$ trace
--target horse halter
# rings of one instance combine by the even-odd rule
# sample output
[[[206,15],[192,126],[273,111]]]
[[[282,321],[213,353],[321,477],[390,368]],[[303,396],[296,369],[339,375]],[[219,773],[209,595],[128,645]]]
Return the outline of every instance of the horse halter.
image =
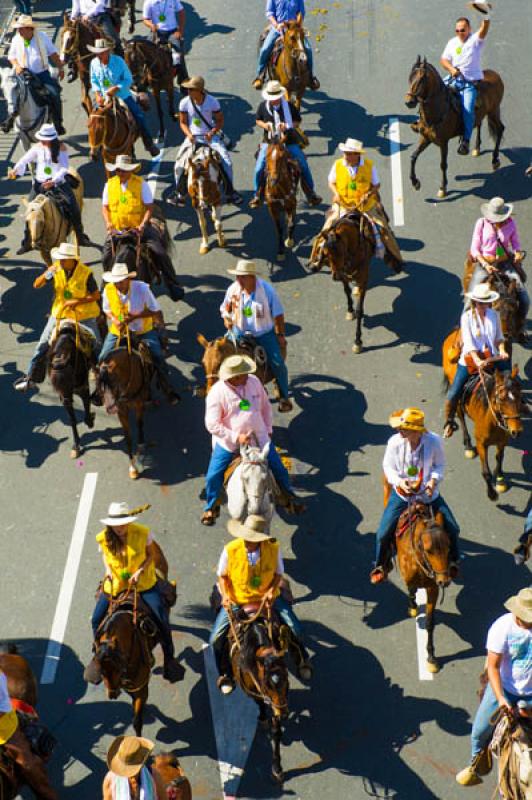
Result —
[[[412,502],[408,504],[409,523],[409,533],[412,552],[414,553],[417,564],[421,570],[428,578],[437,582],[438,576],[449,576],[449,570],[435,570],[427,556],[427,552],[423,546],[421,536],[417,544],[414,538],[415,527],[413,515]],[[432,507],[429,504],[430,514],[432,521],[431,525],[436,526]],[[432,537],[431,532],[431,528],[427,526],[426,531]]]
[[[498,427],[507,433],[511,433],[507,421],[510,420],[520,420],[520,414],[506,414],[501,410],[501,403],[505,401],[501,397],[501,390],[506,388],[504,384],[502,386],[495,381],[494,403],[492,403],[488,389],[486,385],[484,374],[484,370],[480,369],[478,371],[481,384],[486,396],[489,409],[495,422]]]

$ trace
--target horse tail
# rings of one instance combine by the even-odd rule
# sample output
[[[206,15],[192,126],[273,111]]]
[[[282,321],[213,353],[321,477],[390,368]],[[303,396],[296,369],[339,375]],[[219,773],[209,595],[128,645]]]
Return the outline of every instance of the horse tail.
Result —
[[[488,116],[488,129],[490,138],[496,141],[499,135],[501,135],[501,143],[503,139],[503,134],[500,133],[501,129],[501,125],[504,130],[498,109],[495,114]]]

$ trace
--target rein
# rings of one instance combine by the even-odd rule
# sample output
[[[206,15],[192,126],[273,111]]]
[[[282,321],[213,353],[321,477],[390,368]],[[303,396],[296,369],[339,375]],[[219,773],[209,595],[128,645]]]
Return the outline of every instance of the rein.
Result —
[[[431,580],[436,580],[438,576],[446,575],[446,571],[438,571],[433,568],[429,560],[423,547],[418,546],[414,537],[415,531],[415,518],[413,512],[413,508],[415,505],[415,501],[408,500],[408,513],[409,535],[412,552],[413,552],[418,566],[425,576]],[[432,506],[429,505],[430,515],[434,522],[434,516]],[[442,587],[442,604],[444,597],[444,587]],[[417,517],[421,519],[422,517]]]
[[[148,670],[146,679],[137,686],[132,686],[132,681],[128,678],[127,671],[128,665],[132,663],[133,650],[135,645],[135,641],[139,641],[142,660],[147,666],[149,663],[149,652],[145,634],[143,635],[138,626],[138,591],[135,586],[130,586],[125,594],[116,600],[111,595],[109,599],[109,610],[106,619],[102,624],[104,628],[108,627],[113,617],[122,614],[130,615],[132,618],[134,633],[132,637],[131,646],[127,658],[123,655],[122,651],[114,651],[114,655],[119,657],[117,658],[121,671],[121,687],[125,689],[128,693],[134,693],[140,691],[149,683],[150,677],[150,670]],[[120,607],[127,601],[131,594],[133,594],[133,610]]]
[[[500,400],[497,387],[495,385],[495,405],[492,404],[491,398],[485,380],[485,371],[481,368],[478,369],[479,378],[487,399],[488,406],[496,425],[507,433],[509,433],[509,427],[506,421],[508,420],[521,418],[519,414],[508,415],[503,413],[497,406],[497,404]]]

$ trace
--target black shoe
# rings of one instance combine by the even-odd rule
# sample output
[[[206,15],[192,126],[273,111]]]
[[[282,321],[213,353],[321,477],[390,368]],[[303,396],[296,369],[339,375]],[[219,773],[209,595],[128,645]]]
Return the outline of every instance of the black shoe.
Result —
[[[227,198],[228,202],[238,206],[242,205],[243,201],[242,197],[237,191],[233,191]]]
[[[76,240],[77,238],[78,247],[85,246],[85,247],[89,247],[93,246],[93,243],[87,235],[84,232],[79,234],[76,233]]]
[[[252,208],[257,208],[261,206],[263,201],[260,193],[259,193],[254,195],[254,196],[249,203],[249,207]]]
[[[176,192],[167,198],[167,202],[171,205],[180,207],[184,207],[186,203],[186,197]]]
[[[12,129],[14,125],[15,119],[15,115],[11,114],[0,124],[0,129],[5,134],[9,133]]]
[[[307,201],[310,206],[314,207],[320,205],[322,202],[322,197],[321,197],[315,193],[313,193],[307,197]]]
[[[56,126],[57,132],[59,136],[63,136],[66,134],[66,130],[63,125],[64,124],[60,124]]]
[[[310,86],[311,90],[318,90],[320,87],[320,83],[318,79],[314,76],[313,76],[310,81]]]
[[[181,397],[180,396],[177,392],[173,391],[169,391],[166,395],[166,397],[170,405],[175,405],[181,401]]]
[[[16,391],[25,392],[31,389],[36,389],[37,387],[35,383],[31,379],[29,376],[22,376],[15,381],[13,385]]]
[[[100,393],[95,390],[90,396],[90,400],[91,404],[95,406],[100,407],[104,404],[103,403]]]
[[[463,139],[462,139],[459,146],[456,152],[460,155],[467,156],[469,153],[469,140]]]
[[[515,564],[519,566],[524,564],[527,559],[527,549],[524,544],[520,544],[513,552]]]
[[[163,669],[163,678],[172,683],[183,680],[185,673],[185,668],[173,657],[165,657]]]
[[[76,67],[73,65],[69,65],[67,76],[67,83],[72,83],[76,80],[78,76],[78,72]]]
[[[152,142],[150,143],[146,143],[146,148],[152,157],[157,157],[160,153],[160,149]]]
[[[235,687],[235,684],[231,677],[227,675],[220,675],[217,680],[217,687],[222,694],[226,695],[231,694]]]

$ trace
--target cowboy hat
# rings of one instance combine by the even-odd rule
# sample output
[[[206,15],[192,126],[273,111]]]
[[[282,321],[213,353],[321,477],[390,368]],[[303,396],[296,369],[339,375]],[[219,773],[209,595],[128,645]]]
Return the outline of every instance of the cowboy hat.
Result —
[[[411,407],[399,410],[392,413],[389,418],[389,423],[392,428],[397,429],[401,429],[422,432],[420,433],[426,432],[425,421],[425,416],[422,411],[414,407]]]
[[[527,623],[532,623],[532,588],[524,588],[517,595],[510,597],[503,605],[517,617]]]
[[[128,266],[124,263],[116,262],[112,267],[111,271],[103,272],[103,280],[108,283],[118,283],[128,278],[132,278],[136,277],[137,272],[130,272]]]
[[[268,525],[267,521],[263,516],[255,515],[249,515],[243,524],[239,520],[233,519],[229,520],[227,524],[228,531],[234,538],[240,538],[250,542],[256,542],[265,541],[271,538],[270,534],[266,532]]]
[[[205,90],[205,81],[203,77],[195,75],[197,76],[192,76],[185,81],[186,82],[181,83],[181,87],[194,90],[203,91]]]
[[[361,154],[365,152],[362,141],[354,139],[349,137],[343,142],[338,145],[338,149],[343,152],[357,153]]]
[[[51,256],[53,260],[68,260],[72,259],[79,260],[79,251],[77,245],[66,242],[62,242],[58,248],[53,248],[51,251]]]
[[[494,197],[487,203],[481,204],[481,213],[486,220],[493,223],[502,222],[508,219],[511,215],[513,211],[513,204],[506,204],[502,197]]]
[[[219,369],[219,380],[227,380],[231,378],[256,372],[256,365],[251,357],[243,355],[236,355],[225,358]]]
[[[91,52],[98,54],[114,49],[114,42],[111,41],[104,38],[100,38],[95,40],[94,45],[87,45],[87,49]]]
[[[466,296],[469,300],[480,303],[493,303],[499,299],[500,295],[490,287],[487,283],[481,283],[475,286],[471,292],[466,293]]]
[[[125,502],[113,502],[109,504],[108,512],[108,516],[100,520],[101,523],[109,526],[120,525],[125,525],[134,522],[138,517],[130,513],[128,506]]]
[[[135,171],[141,168],[141,164],[133,161],[130,155],[121,154],[116,157],[115,163],[106,163],[105,165],[106,169],[110,172],[114,172],[118,169],[126,171]]]
[[[54,124],[50,123],[43,124],[35,135],[38,140],[43,141],[50,141],[54,140],[58,138],[58,134]]]
[[[254,276],[258,274],[255,262],[251,260],[241,259],[237,261],[236,268],[227,270],[228,274],[239,276],[244,276],[248,275]]]
[[[285,90],[278,80],[269,80],[266,85],[262,92],[262,96],[265,101],[272,100],[281,98],[285,96]]]
[[[131,778],[139,773],[154,748],[154,743],[149,740],[142,737],[132,736],[117,736],[109,748],[107,756],[107,764],[111,772],[120,777]]]
[[[491,3],[487,2],[470,2],[466,5],[472,9],[483,14],[489,14],[492,8]]]
[[[18,29],[24,27],[28,27],[35,28],[36,26],[30,15],[21,14],[16,21],[13,26],[14,29]]]

